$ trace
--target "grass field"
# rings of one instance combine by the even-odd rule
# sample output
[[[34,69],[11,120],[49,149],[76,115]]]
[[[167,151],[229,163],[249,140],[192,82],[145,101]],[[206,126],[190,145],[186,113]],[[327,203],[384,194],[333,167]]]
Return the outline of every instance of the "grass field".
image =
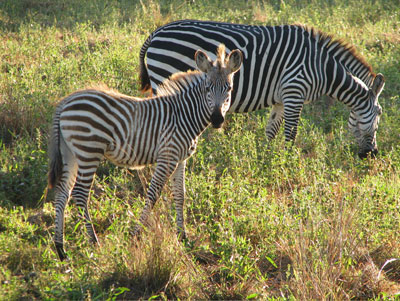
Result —
[[[194,1],[72,0],[1,0],[0,8],[0,300],[61,299],[109,300],[122,299],[216,299],[327,300],[400,298],[400,8],[398,1],[346,0]],[[95,84],[103,84],[130,95],[139,96],[138,65],[139,49],[151,31],[169,21],[186,18],[266,25],[301,23],[315,27],[353,44],[377,72],[383,73],[387,84],[380,98],[383,114],[377,136],[380,153],[376,160],[358,160],[355,142],[347,128],[348,110],[343,104],[323,99],[304,108],[296,142],[290,151],[286,150],[282,131],[273,142],[266,141],[265,132],[268,111],[230,115],[222,131],[207,130],[202,137],[196,154],[189,160],[186,175],[187,187],[185,213],[189,243],[181,244],[175,236],[175,215],[170,187],[166,187],[152,215],[151,225],[138,241],[129,237],[143,207],[145,188],[143,184],[150,179],[152,169],[147,167],[141,175],[104,162],[99,169],[92,191],[90,209],[101,244],[100,249],[90,245],[73,203],[66,210],[66,247],[70,260],[59,263],[52,241],[54,227],[53,192],[46,189],[48,131],[55,105],[60,98],[73,91]]]

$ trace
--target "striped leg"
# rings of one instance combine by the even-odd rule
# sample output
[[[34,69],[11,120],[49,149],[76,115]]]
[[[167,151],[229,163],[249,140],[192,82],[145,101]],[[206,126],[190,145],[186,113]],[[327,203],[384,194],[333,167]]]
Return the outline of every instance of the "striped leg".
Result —
[[[176,212],[177,229],[179,238],[185,240],[186,236],[184,224],[184,218],[183,209],[185,193],[185,174],[186,160],[178,164],[177,168],[174,173],[172,177],[173,182],[172,189],[173,195],[175,200]]]
[[[303,106],[304,100],[299,98],[291,98],[289,99],[285,99],[284,102],[284,117],[285,123],[284,128],[285,138],[286,142],[293,141],[295,140],[297,133],[298,124],[300,116],[301,111]]]
[[[266,128],[266,135],[269,140],[274,139],[282,123],[284,112],[284,108],[282,104],[276,103],[278,104],[273,105],[272,108],[269,119],[268,124]]]
[[[140,217],[139,222],[136,226],[133,233],[134,236],[138,235],[141,231],[143,226],[147,226],[148,217],[158,198],[165,184],[171,175],[175,170],[177,166],[177,162],[171,162],[171,158],[167,158],[169,157],[157,160],[157,165],[152,178],[151,181],[146,198],[145,205]]]
[[[55,204],[55,211],[56,215],[55,222],[55,228],[54,241],[58,255],[61,261],[62,261],[67,257],[64,250],[64,212],[66,205],[70,199],[71,191],[74,185],[76,179],[77,171],[77,166],[76,162],[74,158],[64,156],[65,162],[62,171],[62,175],[60,180],[56,187]]]
[[[78,173],[76,182],[74,187],[72,191],[72,196],[76,202],[76,204],[80,210],[81,217],[85,220],[85,225],[89,236],[92,243],[99,244],[97,236],[94,229],[90,215],[88,209],[88,201],[91,187],[93,182],[94,176],[100,161],[91,162],[91,166],[80,167]]]

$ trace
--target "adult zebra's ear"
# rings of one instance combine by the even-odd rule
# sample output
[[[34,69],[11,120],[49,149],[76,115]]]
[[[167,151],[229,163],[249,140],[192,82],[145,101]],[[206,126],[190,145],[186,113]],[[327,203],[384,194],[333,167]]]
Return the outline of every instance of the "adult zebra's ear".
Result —
[[[383,75],[380,73],[378,74],[377,74],[372,85],[371,89],[373,93],[374,93],[376,97],[379,96],[382,91],[385,84],[385,80]]]
[[[207,54],[200,50],[197,50],[195,54],[195,61],[197,66],[199,70],[205,73],[207,73],[212,67],[213,66],[212,62],[207,55]]]
[[[227,64],[226,64],[229,71],[229,73],[233,73],[237,72],[240,68],[243,60],[243,55],[241,50],[237,49],[231,52],[227,58]]]

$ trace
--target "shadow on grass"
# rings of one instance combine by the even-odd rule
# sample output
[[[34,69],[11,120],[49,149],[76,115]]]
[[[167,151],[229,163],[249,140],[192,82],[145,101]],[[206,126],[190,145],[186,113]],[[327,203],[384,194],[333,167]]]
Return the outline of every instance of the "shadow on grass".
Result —
[[[47,184],[45,175],[41,176],[36,176],[32,174],[29,165],[21,170],[8,172],[0,172],[0,206],[4,207],[21,206],[28,208],[36,208],[39,204],[38,200],[41,200],[44,191]]]
[[[4,207],[21,206],[28,208],[34,208],[38,206],[44,194],[47,183],[47,157],[45,151],[38,149],[32,149],[28,147],[28,149],[19,149],[5,155],[10,157],[3,161],[4,166],[0,172],[0,206]]]
[[[143,8],[146,13],[148,8],[154,5],[154,1],[124,0],[113,1],[107,0],[93,0],[89,1],[73,0],[66,1],[58,0],[2,0],[0,3],[0,29],[11,31],[17,31],[20,25],[35,22],[43,26],[56,26],[60,28],[71,28],[75,27],[77,23],[89,23],[96,27],[110,23],[115,21],[121,24],[134,22],[137,16],[137,12],[139,8]],[[293,11],[306,9],[310,6],[310,10],[314,10],[313,5],[306,1],[290,0],[283,2],[280,0],[274,0],[268,2],[277,13],[287,10]],[[387,17],[379,11],[391,11],[397,7],[397,1],[386,1],[375,13],[371,13],[366,16],[359,15],[360,20],[370,19],[376,22],[380,19]],[[349,7],[351,8],[355,5],[350,2],[342,0],[321,1],[315,5],[329,9],[334,9],[340,6],[343,8]],[[171,9],[178,9],[182,7],[182,1],[155,1],[161,8],[162,13],[166,15],[172,15]],[[231,5],[230,1],[205,1],[205,3],[195,3],[195,1],[185,1],[184,4],[202,8],[202,6],[216,8],[223,6]],[[248,1],[236,1],[235,6],[238,10],[242,7],[248,7]],[[354,22],[358,22],[357,15],[355,13]],[[366,5],[365,10],[369,7]]]
[[[118,1],[96,0],[88,1],[72,0],[68,1],[50,0],[41,1],[33,0],[4,0],[0,2],[0,29],[13,32],[18,30],[21,24],[39,23],[42,26],[55,26],[61,28],[73,29],[77,23],[89,23],[96,27],[117,19],[121,23],[128,22],[133,19],[132,16],[136,13],[138,4],[140,6],[140,1],[132,1],[124,0]]]

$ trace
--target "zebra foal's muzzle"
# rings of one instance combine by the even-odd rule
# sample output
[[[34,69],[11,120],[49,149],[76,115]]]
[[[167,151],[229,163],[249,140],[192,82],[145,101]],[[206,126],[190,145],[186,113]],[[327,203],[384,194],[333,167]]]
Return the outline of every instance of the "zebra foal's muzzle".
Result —
[[[214,108],[210,117],[210,120],[213,127],[217,129],[222,127],[223,124],[225,120],[225,115],[228,110],[230,106],[230,98],[220,98],[225,100],[224,101],[216,102]]]
[[[225,120],[220,108],[215,110],[214,110],[211,116],[211,123],[213,127],[217,129],[222,127],[224,120]]]

